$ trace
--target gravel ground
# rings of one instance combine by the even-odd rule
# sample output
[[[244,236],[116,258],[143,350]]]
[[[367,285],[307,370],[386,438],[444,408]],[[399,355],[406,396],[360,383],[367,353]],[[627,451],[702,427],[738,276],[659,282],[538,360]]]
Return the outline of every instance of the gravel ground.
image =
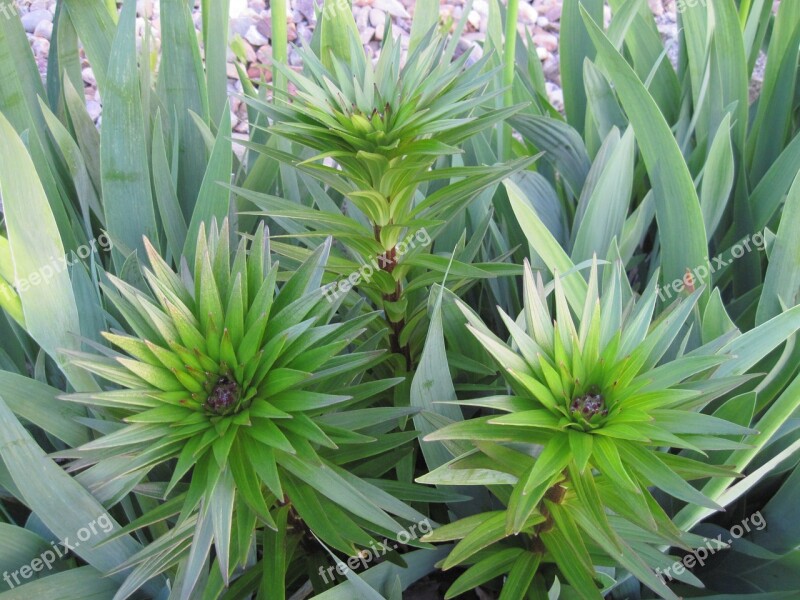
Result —
[[[271,78],[271,13],[268,0],[231,0],[230,36],[237,53],[229,51],[229,90],[233,95],[243,90],[233,63],[237,58],[245,63],[249,77],[259,80],[263,76],[268,82]],[[563,96],[560,83],[558,44],[560,30],[561,0],[520,0],[519,28],[530,32],[542,65],[551,102],[559,109],[563,109]],[[387,17],[392,19],[395,33],[407,44],[416,0],[353,0],[353,11],[366,51],[374,57],[378,53]],[[16,0],[40,72],[44,74],[46,69],[56,0]],[[310,39],[316,24],[313,0],[290,0],[288,20],[288,37],[290,44]],[[677,31],[675,13],[675,0],[648,0],[668,49],[668,54],[673,61],[677,55]],[[465,51],[484,39],[486,31],[489,5],[487,0],[473,0],[461,42],[461,50]],[[159,27],[159,0],[138,0],[137,33],[141,36],[147,24],[151,24],[157,44]],[[93,119],[99,123],[102,105],[91,67],[84,59],[83,74],[88,110]],[[443,23],[454,23],[463,17],[466,0],[441,0],[440,13]],[[247,132],[246,109],[234,95],[232,102],[234,130],[239,133]],[[299,67],[302,60],[291,46],[288,59],[291,65]],[[194,11],[195,26],[200,27],[200,12]]]

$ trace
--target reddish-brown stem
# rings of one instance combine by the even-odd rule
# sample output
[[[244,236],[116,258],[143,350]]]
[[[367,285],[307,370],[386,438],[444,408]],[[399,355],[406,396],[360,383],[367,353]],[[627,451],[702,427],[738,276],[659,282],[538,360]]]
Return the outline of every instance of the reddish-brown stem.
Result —
[[[413,365],[411,357],[410,348],[406,345],[401,344],[400,337],[406,321],[402,318],[398,321],[393,321],[386,310],[386,320],[390,327],[390,348],[391,352],[403,356],[405,361],[406,370],[411,371]],[[381,269],[390,274],[392,273],[397,263],[397,248],[394,246],[379,257],[379,264]],[[398,302],[402,297],[402,285],[400,281],[396,281],[395,289],[392,293],[383,294],[383,298],[384,302]],[[381,228],[376,225],[374,231],[376,240],[380,241],[380,236]]]

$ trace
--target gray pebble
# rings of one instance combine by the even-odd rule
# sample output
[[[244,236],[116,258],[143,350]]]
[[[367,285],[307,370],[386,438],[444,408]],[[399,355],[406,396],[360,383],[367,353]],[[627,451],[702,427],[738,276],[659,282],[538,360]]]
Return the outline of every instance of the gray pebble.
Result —
[[[40,22],[45,21],[53,22],[53,15],[49,10],[43,9],[45,10],[35,10],[21,16],[21,21],[26,32],[33,33]]]

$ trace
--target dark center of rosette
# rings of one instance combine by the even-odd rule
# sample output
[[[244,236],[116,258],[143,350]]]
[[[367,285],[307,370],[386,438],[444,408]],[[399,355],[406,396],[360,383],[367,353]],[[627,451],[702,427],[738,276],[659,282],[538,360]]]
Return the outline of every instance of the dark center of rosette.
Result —
[[[598,416],[605,417],[608,413],[603,395],[597,390],[591,390],[585,394],[574,398],[570,404],[570,410],[573,416],[582,418],[589,421]]]
[[[232,412],[236,406],[240,396],[240,390],[238,384],[234,381],[224,376],[219,378],[217,382],[206,400],[206,408],[211,412],[222,415]]]

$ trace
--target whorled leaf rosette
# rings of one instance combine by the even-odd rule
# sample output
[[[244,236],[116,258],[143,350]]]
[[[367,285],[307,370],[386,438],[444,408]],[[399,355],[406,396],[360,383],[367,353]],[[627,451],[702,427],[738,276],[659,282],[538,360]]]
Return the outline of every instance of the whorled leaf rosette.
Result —
[[[270,132],[315,152],[299,161],[264,145],[258,150],[276,159],[292,164],[342,193],[378,230],[353,240],[354,226],[343,240],[366,251],[376,244],[388,251],[401,240],[405,228],[415,230],[436,225],[452,216],[452,212],[503,176],[532,163],[531,157],[518,160],[515,167],[456,167],[437,173],[431,166],[463,152],[459,145],[524,108],[523,104],[496,109],[493,101],[502,91],[485,91],[500,68],[486,68],[492,59],[488,54],[471,64],[469,51],[454,59],[455,44],[432,28],[404,59],[402,45],[388,30],[375,64],[365,53],[357,33],[351,32],[349,57],[315,53],[310,47],[297,48],[304,65],[302,74],[276,63],[275,67],[296,87],[297,93],[289,98],[277,94],[273,103],[249,97],[246,101],[270,120]],[[441,177],[460,179],[452,190],[440,190],[422,202],[414,199],[421,184]],[[283,204],[242,190],[236,190],[274,213]],[[325,221],[326,228],[339,225]]]
[[[706,348],[683,356],[680,335],[691,335],[687,323],[700,291],[676,303],[653,320],[657,296],[654,282],[640,299],[634,299],[619,263],[604,266],[604,294],[599,295],[598,266],[594,261],[588,283],[578,272],[554,277],[554,315],[541,279],[535,280],[529,265],[524,266],[524,310],[517,320],[500,311],[511,336],[508,344],[493,334],[472,310],[461,303],[468,327],[499,366],[511,394],[459,401],[464,406],[482,407],[496,414],[451,424],[428,436],[425,440],[470,440],[475,448],[420,479],[424,483],[495,484],[496,495],[506,508],[446,525],[426,537],[426,541],[460,540],[442,566],[446,569],[463,563],[472,565],[447,593],[449,598],[504,573],[510,574],[502,598],[524,598],[530,589],[559,574],[584,598],[602,598],[600,587],[608,583],[593,566],[619,564],[665,598],[677,598],[652,570],[673,563],[658,547],[702,545],[702,540],[678,530],[651,491],[655,487],[680,501],[721,509],[688,481],[734,474],[731,469],[706,461],[708,452],[742,447],[741,438],[754,431],[697,410],[739,386],[747,377],[711,378],[715,369],[729,358]],[[699,582],[689,573],[684,580]]]
[[[143,270],[150,294],[110,275],[113,286],[104,291],[128,331],[103,334],[121,353],[97,344],[98,354],[74,353],[72,362],[119,387],[105,391],[70,395],[66,398],[89,405],[107,420],[100,438],[62,456],[76,458],[73,469],[91,466],[105,471],[112,503],[136,488],[169,500],[136,522],[130,529],[166,519],[170,530],[135,557],[131,564],[139,563],[131,578],[151,577],[183,560],[206,561],[213,541],[222,578],[227,581],[236,566],[246,564],[253,543],[267,543],[254,533],[263,525],[277,535],[321,549],[314,536],[347,555],[373,543],[373,533],[392,538],[405,528],[398,520],[418,522],[426,517],[378,487],[348,472],[350,467],[411,441],[416,432],[391,432],[413,409],[374,406],[378,397],[400,380],[367,380],[363,374],[384,359],[384,352],[358,348],[357,339],[375,313],[336,322],[338,305],[326,299],[319,285],[331,242],[324,243],[284,282],[276,264],[271,262],[268,236],[262,224],[249,245],[244,237],[232,253],[227,222],[219,231],[213,223],[208,236],[201,227],[194,265],[178,274],[146,243],[151,268]],[[380,445],[372,434],[384,435]]]

